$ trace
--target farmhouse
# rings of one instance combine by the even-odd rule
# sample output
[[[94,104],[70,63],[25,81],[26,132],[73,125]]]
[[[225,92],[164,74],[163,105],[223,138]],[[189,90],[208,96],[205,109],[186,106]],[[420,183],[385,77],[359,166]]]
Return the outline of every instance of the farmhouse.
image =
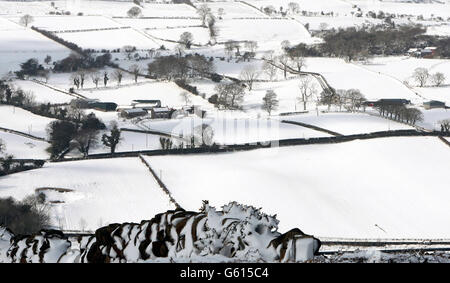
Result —
[[[167,107],[155,107],[150,110],[152,120],[153,119],[160,118],[169,119],[174,111],[175,110],[170,109]]]
[[[407,51],[407,54],[410,56],[421,58],[434,58],[437,54],[437,47],[426,47],[424,48],[412,48]]]
[[[446,108],[445,102],[444,102],[433,100],[426,102],[423,103],[423,107],[428,110],[430,109],[439,108]]]

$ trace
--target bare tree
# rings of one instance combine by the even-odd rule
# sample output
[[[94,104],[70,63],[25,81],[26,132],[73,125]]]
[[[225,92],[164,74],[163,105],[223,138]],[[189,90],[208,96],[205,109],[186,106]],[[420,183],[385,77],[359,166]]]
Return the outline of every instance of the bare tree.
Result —
[[[445,82],[446,78],[444,74],[440,72],[436,72],[431,76],[431,80],[434,86],[438,87],[442,85]]]
[[[320,100],[319,102],[324,105],[327,105],[328,109],[329,112],[331,108],[331,105],[335,104],[339,104],[337,102],[338,99],[337,94],[332,91],[328,90],[330,89],[325,89],[321,92],[320,96]]]
[[[235,46],[234,41],[230,40],[226,41],[228,42],[225,42],[224,47],[225,53],[229,56],[230,60],[232,58]]]
[[[124,72],[122,70],[118,69],[116,69],[113,73],[112,75],[115,80],[117,81],[117,85],[120,85],[124,75]]]
[[[287,76],[287,72],[289,67],[289,58],[288,56],[283,54],[283,55],[278,56],[275,58],[276,62],[282,66],[283,70],[284,77],[286,80]]]
[[[187,105],[191,103],[191,101],[189,93],[185,91],[184,91],[180,93],[180,97],[182,98],[185,103],[185,105]]]
[[[290,52],[289,55],[290,62],[295,70],[298,72],[301,72],[302,68],[306,67],[306,60],[301,52]]]
[[[32,22],[34,21],[34,18],[30,15],[27,14],[23,16],[20,19],[20,24],[24,25],[26,27]]]
[[[106,87],[109,80],[108,73],[107,71],[104,71],[103,82],[104,82],[104,86]]]
[[[197,13],[199,16],[201,20],[202,24],[202,26],[206,27],[206,21],[209,14],[211,14],[211,10],[205,3],[197,8]]]
[[[135,7],[130,8],[127,12],[128,17],[136,18],[140,16],[142,14],[142,10],[138,7],[135,6]]]
[[[350,89],[346,91],[345,96],[347,103],[347,109],[350,111],[354,111],[360,108],[365,100],[366,100],[363,94],[357,89]]]
[[[125,52],[128,60],[131,60],[132,58],[132,53],[136,51],[136,47],[134,46],[128,45],[126,45],[122,47],[123,52]]]
[[[186,49],[190,49],[194,39],[192,33],[188,32],[183,32],[180,36],[179,42],[183,44],[184,45]]]
[[[140,65],[134,64],[129,67],[129,71],[133,74],[135,82],[136,84],[137,82],[137,80],[141,70],[139,66]]]
[[[83,69],[81,69],[77,72],[78,78],[79,76],[80,87],[83,88],[84,86],[85,79],[87,74],[88,74],[88,71]]]
[[[244,45],[245,45],[245,46],[249,51],[250,52],[255,53],[258,47],[258,45],[256,41],[246,41]]]
[[[218,15],[219,19],[222,19],[225,14],[225,10],[223,8],[219,8],[218,11]]]
[[[44,60],[44,61],[47,65],[52,61],[52,57],[49,55],[47,55]]]
[[[290,2],[288,5],[288,6],[290,10],[293,14],[297,14],[300,10],[300,7],[298,3],[294,2]]]
[[[271,81],[273,80],[277,73],[278,68],[272,64],[266,61],[265,61],[262,66],[262,72],[263,72],[268,76]]]
[[[215,44],[216,40],[216,39],[218,36],[219,30],[217,26],[216,25],[216,21],[215,17],[211,14],[209,14],[207,20],[207,25],[209,32],[210,39],[210,43]]]
[[[121,137],[121,132],[116,121],[112,121],[110,125],[110,135],[106,134],[106,133],[102,135],[102,141],[103,145],[110,148],[112,154],[116,152],[115,151],[117,146],[120,142],[122,138]]]
[[[418,82],[420,87],[424,87],[427,82],[430,75],[427,69],[425,68],[420,67],[415,69],[412,76],[413,76],[414,80]]]
[[[93,83],[95,84],[96,88],[98,88],[98,84],[99,84],[101,78],[101,74],[98,72],[95,71],[90,74],[90,78],[91,77]]]
[[[446,120],[442,120],[438,122],[441,128],[441,132],[446,133],[450,133],[450,119],[444,119]]]
[[[257,69],[252,65],[246,65],[241,72],[240,77],[242,80],[246,82],[248,86],[250,91],[252,90],[255,80],[259,77],[259,73]]]
[[[243,101],[244,95],[244,89],[240,83],[235,83],[227,84],[223,83],[216,86],[215,89],[218,97],[217,102],[218,107],[223,107],[226,109],[238,109]]]
[[[5,142],[1,139],[0,140],[0,153],[4,152],[6,148]]]
[[[276,93],[272,90],[267,90],[266,94],[263,98],[263,102],[262,109],[268,112],[269,116],[270,116],[272,111],[277,109],[279,104]]]
[[[323,22],[319,24],[319,28],[322,32],[323,31],[327,29],[329,25],[327,23]]]
[[[39,70],[37,75],[40,77],[42,77],[45,81],[45,83],[47,83],[50,77],[50,70],[48,69],[42,69],[44,70]]]
[[[185,46],[182,44],[177,44],[174,48],[174,50],[178,57],[182,57],[185,51]]]
[[[291,46],[291,44],[289,40],[284,40],[281,42],[281,46],[283,50],[284,51],[288,50]]]
[[[317,91],[316,86],[313,79],[309,76],[304,76],[300,78],[299,90],[300,88],[300,96],[298,97],[298,101],[303,103],[304,107],[305,112],[307,108],[307,102],[312,96],[317,94]]]

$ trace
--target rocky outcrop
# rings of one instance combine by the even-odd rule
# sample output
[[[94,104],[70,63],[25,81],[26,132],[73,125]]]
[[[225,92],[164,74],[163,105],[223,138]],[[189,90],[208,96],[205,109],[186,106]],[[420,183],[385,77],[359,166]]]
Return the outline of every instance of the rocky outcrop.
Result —
[[[275,216],[270,216],[253,207],[232,202],[224,206],[220,212],[205,202],[200,212],[186,211],[180,208],[156,215],[153,219],[135,223],[112,224],[98,229],[93,236],[80,237],[74,241],[69,241],[65,235],[58,231],[43,231],[33,236],[17,236],[11,237],[11,244],[7,253],[7,261],[14,262],[72,262],[95,263],[126,262],[151,262],[163,259],[168,261],[187,260],[195,259],[200,262],[204,259],[222,261],[263,262],[294,262],[311,260],[320,248],[320,240],[305,234],[298,229],[294,229],[284,234],[277,232],[278,221]]]

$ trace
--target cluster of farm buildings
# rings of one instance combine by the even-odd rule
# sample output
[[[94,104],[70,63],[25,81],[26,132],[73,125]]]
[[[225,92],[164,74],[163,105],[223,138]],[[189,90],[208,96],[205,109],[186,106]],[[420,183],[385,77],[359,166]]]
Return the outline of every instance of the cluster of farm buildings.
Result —
[[[73,99],[70,104],[75,107],[82,109],[93,109],[106,112],[112,112],[114,111],[119,113],[120,117],[128,119],[144,116],[148,116],[152,119],[170,119],[173,117],[183,114],[196,114],[202,117],[207,113],[199,109],[198,106],[185,106],[180,109],[176,109],[165,106],[163,107],[160,100],[133,100],[130,105],[122,105],[120,106],[113,102],[101,102],[95,99]]]

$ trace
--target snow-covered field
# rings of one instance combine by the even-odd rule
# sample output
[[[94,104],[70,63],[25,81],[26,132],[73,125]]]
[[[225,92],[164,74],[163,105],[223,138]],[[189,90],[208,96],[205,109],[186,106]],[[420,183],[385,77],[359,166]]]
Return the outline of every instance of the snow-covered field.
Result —
[[[368,100],[375,100],[383,98],[399,98],[411,100],[413,102],[420,103],[424,100],[412,90],[405,86],[402,81],[379,72],[369,70],[364,66],[348,63],[341,59],[329,58],[308,58],[306,70],[321,73],[335,89],[359,89],[365,96]]]
[[[65,31],[76,30],[91,29],[114,28],[121,27],[122,25],[112,20],[102,16],[57,16],[50,15],[48,16],[38,16],[33,18],[32,25],[36,27],[50,31]],[[19,24],[20,22],[20,17],[10,17],[9,19]]]
[[[292,44],[305,43],[314,43],[316,39],[312,37],[302,24],[293,20],[287,19],[242,19],[227,20],[225,19],[218,22],[218,27],[220,31],[218,39],[219,42],[223,42],[229,40],[235,40],[242,41],[251,40],[256,41],[260,44],[260,49],[267,50],[276,50],[280,47],[280,43],[284,40],[289,40]]]
[[[26,92],[31,92],[34,98],[34,101],[40,103],[48,103],[55,104],[64,103],[68,103],[76,97],[60,92],[59,92],[35,82],[31,81],[23,80],[16,80],[11,83],[16,89],[21,89]]]
[[[55,188],[72,190],[65,192],[59,192],[51,189],[43,191],[51,203],[50,215],[55,226],[66,230],[79,230],[84,229],[93,230],[109,223],[124,222],[139,222],[143,219],[150,219],[156,214],[174,207],[155,181],[147,168],[138,158],[121,158],[117,159],[96,160],[56,163],[46,163],[42,169],[28,171],[2,177],[0,184],[0,197],[12,196],[19,200],[28,195],[34,194],[37,188]]]
[[[127,17],[127,11],[136,5],[131,2],[121,1],[80,1],[72,0],[70,1],[55,1],[55,6],[59,8],[60,10],[69,11],[73,14],[83,13],[85,15],[99,15],[99,14],[107,16],[123,17]],[[141,8],[143,17],[198,17],[194,8],[185,4],[159,4],[145,3]]]
[[[97,50],[108,49],[106,50],[120,49],[127,45],[136,47],[138,49],[147,49],[158,48],[162,45],[153,39],[145,36],[144,34],[132,29],[115,29],[113,30],[106,30],[82,32],[59,33],[58,36],[65,40],[76,44],[85,49],[93,49]]]
[[[39,15],[43,15],[48,13],[54,9],[50,5],[50,1],[28,1],[24,2],[20,1],[0,1],[0,15],[7,15],[24,14]]]
[[[252,143],[285,139],[301,138],[324,137],[330,136],[329,134],[303,127],[279,122],[274,119],[256,119],[243,115],[239,118],[231,113],[229,115],[209,116],[204,119],[189,117],[181,119],[175,119],[164,121],[157,121],[147,120],[142,122],[145,128],[171,134],[177,136],[189,137],[195,129],[203,124],[209,125],[213,132],[213,142],[220,144],[237,144]]]
[[[208,7],[212,10],[213,14],[218,15],[219,13],[219,9],[223,9],[223,13],[222,18],[224,19],[250,17],[269,17],[261,12],[249,6],[239,2],[217,2],[215,3],[207,3]],[[197,7],[205,3],[196,3]]]
[[[42,63],[44,58],[49,55],[55,60],[61,59],[67,56],[71,52],[67,48],[51,40],[36,32],[18,25],[4,18],[0,17],[0,76],[1,76],[10,71],[14,71],[18,70],[20,64],[31,58],[37,58]]]
[[[413,127],[393,121],[379,117],[361,113],[320,113],[320,115],[310,114],[296,115],[279,117],[281,119],[289,121],[300,122],[316,126],[342,134],[347,135],[383,131],[407,129],[413,129]]]
[[[0,139],[4,142],[6,147],[5,152],[10,155],[14,155],[14,158],[23,159],[45,159],[49,158],[49,154],[45,150],[49,147],[49,143],[46,142],[28,138],[15,134],[0,131]]]
[[[198,106],[207,113],[204,118],[182,112],[172,119],[150,119],[150,115],[136,119],[123,119],[119,113],[90,110],[109,127],[115,121],[120,128],[157,131],[172,135],[173,147],[187,146],[204,126],[212,135],[212,142],[223,145],[263,142],[283,139],[329,137],[329,132],[280,122],[284,120],[300,122],[345,135],[415,128],[380,117],[369,107],[365,113],[326,112],[327,106],[319,103],[322,88],[319,81],[314,81],[315,91],[305,106],[300,98],[301,77],[278,70],[272,79],[263,70],[263,55],[281,56],[283,40],[293,46],[299,43],[316,44],[321,42],[317,30],[379,24],[384,20],[365,17],[368,11],[415,15],[395,18],[395,24],[420,23],[428,28],[427,35],[450,35],[450,3],[417,4],[367,0],[261,0],[193,2],[196,7],[206,3],[214,14],[219,33],[215,45],[210,45],[210,36],[194,7],[186,4],[141,3],[142,16],[129,18],[126,11],[138,6],[131,1],[70,0],[66,1],[17,2],[0,0],[0,80],[6,72],[18,70],[23,62],[33,57],[50,70],[55,62],[68,56],[72,51],[31,29],[35,26],[53,32],[58,36],[83,48],[96,49],[92,57],[127,46],[135,46],[138,51],[129,58],[125,52],[112,52],[112,61],[125,69],[135,64],[140,65],[140,75],[148,74],[148,64],[159,56],[174,55],[181,33],[192,32],[194,45],[184,53],[204,55],[214,63],[214,73],[227,76],[222,83],[239,79],[246,68],[253,67],[258,76],[250,91],[247,86],[239,110],[221,110],[207,100],[218,91],[211,78],[188,78],[187,83],[198,88],[200,95],[189,94],[189,102],[180,94],[186,91],[172,82],[139,77],[136,84],[131,73],[125,72],[119,87],[112,65],[95,68],[89,63],[84,87],[75,91],[87,98],[129,106],[133,100],[161,100],[162,106],[179,109],[185,106]],[[375,238],[379,239],[428,238],[450,238],[448,198],[449,147],[436,137],[393,137],[337,143],[282,147],[215,154],[188,154],[145,157],[183,208],[197,211],[204,199],[216,207],[233,200],[261,208],[280,219],[280,232],[297,227],[306,233],[326,238]],[[41,168],[0,177],[0,197],[11,196],[20,200],[42,188],[47,197],[53,226],[67,230],[92,230],[113,222],[138,222],[174,207],[138,157],[63,162],[48,162]],[[450,109],[425,110],[422,105],[424,101],[439,100],[450,106],[450,59],[421,59],[404,56],[376,57],[364,62],[348,62],[338,58],[306,58],[304,70],[321,74],[335,90],[359,89],[368,101],[389,98],[409,99],[424,115],[417,125],[428,130],[440,130],[439,120],[450,119]],[[67,104],[75,97],[64,93],[74,86],[74,73],[51,73],[46,86],[33,81],[34,77],[25,80],[9,77],[7,84],[33,94],[35,103]],[[0,126],[47,139],[47,126],[53,120],[16,107],[0,105]],[[1,131],[0,138],[7,148],[0,156],[11,154],[16,158],[49,158],[47,142]],[[123,131],[116,152],[162,149],[159,135]],[[257,42],[256,57],[248,61],[224,51],[228,40]],[[412,76],[415,68],[427,68],[431,75],[441,71],[446,78],[441,87],[432,86],[431,80],[423,87],[418,87]],[[271,5],[278,11],[287,11],[289,2],[300,4],[300,13],[266,15],[258,9]],[[277,94],[278,107],[269,114],[263,110],[263,98],[270,89]],[[100,137],[109,130],[98,132],[97,144],[90,148],[90,154],[107,153],[111,150],[103,145]],[[102,81],[96,87],[89,72],[107,73],[110,79],[105,88]],[[24,14],[34,15],[33,22],[26,28],[19,23]],[[74,149],[65,157],[80,157],[78,150]],[[240,54],[251,50],[241,42]],[[53,57],[49,65],[42,62],[47,55]],[[71,15],[49,15],[50,12],[67,13]],[[363,17],[354,16],[362,8]],[[444,20],[429,19],[433,15]],[[2,91],[0,101],[6,100]],[[224,12],[219,19],[219,8]]]
[[[424,117],[423,121],[419,122],[418,121],[418,125],[429,129],[440,130],[440,124],[439,122],[443,120],[450,119],[450,109],[431,109],[429,110],[422,110],[423,115]]]
[[[421,95],[427,100],[439,100],[450,104],[450,97],[448,84],[450,83],[450,60],[446,59],[424,59],[405,57],[382,57],[380,58],[374,58],[371,64],[359,65],[363,68],[376,72],[380,75],[385,75],[389,77],[394,78],[401,82],[406,82],[413,87],[414,91]],[[433,87],[430,78],[424,88],[417,87],[418,82],[414,81],[413,73],[416,68],[426,68],[431,75],[432,75],[438,72],[443,73],[446,78],[441,87]]]
[[[178,27],[187,26],[200,26],[201,24],[200,19],[189,19],[169,18],[165,19],[153,18],[116,18],[115,21],[124,25],[125,26],[129,26],[140,29],[161,29]]]
[[[352,0],[348,2],[355,3],[359,7],[365,12],[370,11],[374,11],[376,12],[381,11],[396,14],[404,14],[417,16],[422,15],[427,18],[432,16],[436,17],[439,16],[445,18],[450,17],[450,8],[449,10],[450,3],[443,1],[439,1],[441,3],[436,3],[437,1],[433,3],[410,3],[390,1],[385,1],[359,0]]]
[[[350,15],[350,12],[353,11],[352,4],[346,1],[334,0],[313,0],[315,1],[307,0],[245,0],[249,3],[257,7],[257,8],[269,6],[273,6],[277,9],[281,6],[287,9],[290,2],[298,3],[300,7],[300,10],[304,10],[314,12],[332,12],[342,14],[346,14]]]
[[[449,230],[448,225],[443,225],[450,217],[447,200],[448,192],[445,177],[450,169],[450,152],[447,146],[434,137],[420,137],[416,138],[391,138],[359,141],[330,145],[314,145],[255,150],[247,152],[214,155],[210,154],[182,156],[147,157],[146,159],[155,170],[161,170],[164,181],[179,204],[188,209],[196,209],[200,200],[208,199],[213,206],[229,200],[235,200],[261,207],[270,214],[277,214],[281,230],[291,227],[301,227],[302,231],[319,236],[358,238],[448,238]]]
[[[11,129],[33,135],[38,137],[47,138],[46,128],[48,124],[55,120],[53,119],[37,115],[30,112],[17,107],[11,106],[0,105],[0,127]]]

